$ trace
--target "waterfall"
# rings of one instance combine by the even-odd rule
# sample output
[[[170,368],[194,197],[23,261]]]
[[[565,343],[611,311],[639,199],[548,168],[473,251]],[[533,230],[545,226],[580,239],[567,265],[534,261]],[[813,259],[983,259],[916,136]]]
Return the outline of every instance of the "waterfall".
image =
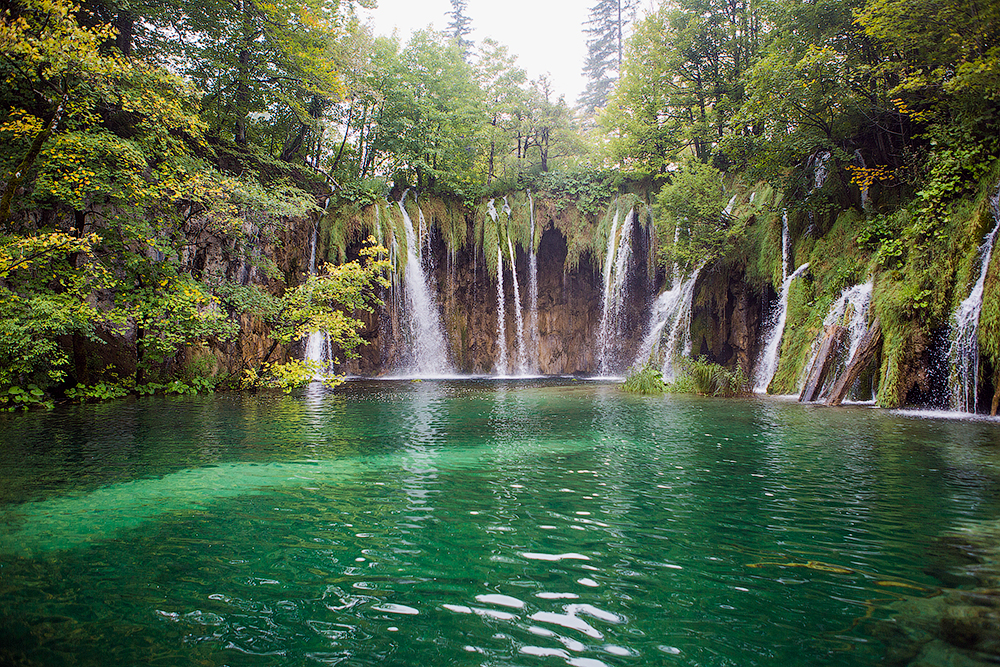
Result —
[[[420,376],[431,376],[451,373],[443,329],[427,276],[421,262],[419,241],[405,206],[406,192],[397,204],[404,220],[407,254],[404,272],[405,306],[405,316],[408,326],[410,352],[405,373]]]
[[[674,380],[678,373],[678,361],[689,356],[691,352],[690,326],[692,299],[695,285],[703,265],[701,265],[685,280],[676,280],[671,289],[659,295],[653,305],[648,326],[648,332],[641,345],[633,366],[638,367],[649,361],[657,361],[661,363],[661,369],[665,380],[670,381]]]
[[[783,211],[782,218],[782,237],[781,241],[782,249],[782,278],[783,282],[788,278],[787,269],[789,264],[790,246],[788,223],[787,209]]]
[[[731,217],[733,208],[737,200],[738,194],[734,194],[726,206],[723,211],[723,215],[727,217]]]
[[[499,350],[496,365],[496,371],[498,375],[504,375],[508,374],[506,335],[505,329],[506,325],[505,300],[503,274],[503,263],[502,252],[498,242],[497,251],[497,288],[498,310],[497,322],[498,330],[498,346]],[[492,206],[492,200],[489,205]]]
[[[820,188],[824,185],[829,173],[829,167],[828,163],[832,156],[831,151],[823,151],[814,155],[810,160],[813,167],[813,184],[811,192]]]
[[[771,325],[766,338],[766,343],[757,361],[754,378],[754,391],[758,393],[765,393],[777,369],[780,351],[780,345],[786,321],[789,290],[794,279],[798,277],[808,268],[809,264],[805,263],[796,269],[791,275],[784,279],[778,304],[772,314]]]
[[[978,279],[967,298],[960,303],[952,317],[949,356],[950,367],[951,407],[960,412],[975,412],[978,400],[979,360],[978,326],[982,305],[984,286],[995,242],[1000,226],[1000,188],[991,199],[991,208],[996,224],[979,248],[980,268]]]
[[[868,326],[868,313],[873,291],[873,282],[870,280],[865,283],[847,288],[833,305],[824,321],[824,328],[836,324],[841,324],[846,326],[848,330],[848,352],[845,358],[845,365],[849,365]],[[845,324],[844,320],[849,314],[851,318]]]
[[[514,308],[517,327],[517,338],[518,360],[517,371],[519,375],[526,375],[527,353],[524,332],[524,325],[521,299],[519,285],[516,273],[516,267],[515,254],[512,242],[508,235],[507,242],[510,259],[514,297],[514,303],[512,307]]]
[[[328,368],[331,357],[327,333],[323,331],[313,331],[308,334],[305,355],[306,361],[317,365],[320,370],[314,379],[322,380],[322,372]],[[313,229],[311,240],[310,261],[309,275],[315,275],[317,271],[316,258],[319,225],[317,224]]]
[[[821,350],[825,338],[834,326],[846,327],[847,333],[846,350],[842,347],[831,354],[834,363],[825,374],[827,378],[824,385],[817,387],[816,393],[808,398],[799,400],[820,400],[827,395],[831,385],[835,380],[851,363],[863,337],[868,329],[868,318],[873,290],[873,280],[846,288],[831,306],[823,322],[823,327],[813,343],[809,362],[805,365],[800,385],[804,386]]]
[[[619,230],[617,211],[613,219],[611,231],[609,235],[604,270],[604,291],[602,315],[598,336],[598,366],[601,374],[606,375],[616,370],[616,351],[615,346],[622,332],[622,322],[625,304],[627,271],[631,256],[631,237],[634,220],[634,210],[630,210]]]
[[[537,253],[535,249],[536,229],[532,195],[528,191],[529,211],[529,219],[531,227],[531,240],[529,260],[529,320],[528,324],[531,336],[530,362],[528,370],[533,373],[538,373],[538,367],[540,339],[538,325],[538,268]]]

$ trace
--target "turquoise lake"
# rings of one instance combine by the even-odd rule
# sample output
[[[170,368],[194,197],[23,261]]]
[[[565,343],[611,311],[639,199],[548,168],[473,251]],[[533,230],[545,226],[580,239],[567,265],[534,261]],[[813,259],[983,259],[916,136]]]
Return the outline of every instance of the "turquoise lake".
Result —
[[[226,395],[139,399],[0,417],[0,665],[500,665],[598,667],[620,665],[922,665],[962,658],[989,664],[996,656],[942,642],[925,613],[953,593],[981,586],[983,558],[970,536],[1000,534],[1000,423],[990,420],[935,419],[859,406],[831,409],[772,398],[729,400],[682,396],[648,397],[625,394],[615,383],[561,380],[352,381],[334,391],[311,389],[297,395]]]

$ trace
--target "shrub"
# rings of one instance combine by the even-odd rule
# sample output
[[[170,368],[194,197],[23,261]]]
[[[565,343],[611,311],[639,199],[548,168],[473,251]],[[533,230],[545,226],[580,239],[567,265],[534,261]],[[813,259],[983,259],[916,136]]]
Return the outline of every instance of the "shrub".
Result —
[[[729,397],[749,395],[752,391],[749,378],[740,366],[731,372],[719,364],[710,362],[702,355],[699,359],[686,361],[681,375],[667,387],[667,390],[676,393],[693,393],[723,397]]]
[[[623,388],[625,391],[642,394],[660,394],[664,393],[666,386],[663,380],[662,372],[651,363],[648,363],[641,367],[631,369],[629,374],[624,383]]]

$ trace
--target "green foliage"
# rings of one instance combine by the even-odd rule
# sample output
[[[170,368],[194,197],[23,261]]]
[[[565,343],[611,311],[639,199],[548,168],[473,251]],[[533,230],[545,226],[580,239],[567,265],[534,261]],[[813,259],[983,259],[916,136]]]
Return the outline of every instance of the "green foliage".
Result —
[[[908,221],[907,211],[902,210],[892,215],[879,214],[869,218],[858,234],[856,241],[861,249],[871,254],[877,267],[888,270],[896,270],[900,268],[906,259],[906,245],[901,237],[903,228],[907,225]]]
[[[279,389],[287,394],[298,388],[318,380],[323,382],[328,388],[334,388],[344,381],[344,377],[325,373],[318,363],[308,361],[292,360],[286,363],[265,363],[260,370],[254,369],[246,369],[241,380],[241,387],[248,389]]]
[[[36,407],[43,407],[49,409],[55,407],[53,402],[37,384],[30,383],[23,387],[19,386],[10,386],[0,392],[0,411],[11,411]]]
[[[556,202],[556,210],[561,211],[572,204],[580,213],[595,215],[604,209],[617,192],[618,178],[614,173],[608,171],[592,170],[583,171],[554,171],[541,174],[534,180],[533,184],[540,194],[550,198]]]
[[[641,367],[630,369],[629,374],[623,384],[623,389],[627,392],[650,395],[661,394],[665,392],[666,386],[663,380],[662,372],[654,364],[648,363]]]
[[[77,385],[66,390],[66,397],[72,401],[81,402],[96,402],[112,400],[123,397],[129,394],[130,390],[125,383],[117,382],[100,382],[93,385]]]
[[[696,162],[689,162],[672,174],[670,182],[661,189],[657,197],[657,222],[665,232],[659,236],[672,238],[669,245],[664,245],[665,254],[660,261],[667,266],[678,263],[687,268],[715,260],[722,254],[730,240],[742,233],[742,227],[732,217],[724,214],[727,203],[724,191],[721,173],[712,166]],[[676,245],[672,239],[677,239]]]

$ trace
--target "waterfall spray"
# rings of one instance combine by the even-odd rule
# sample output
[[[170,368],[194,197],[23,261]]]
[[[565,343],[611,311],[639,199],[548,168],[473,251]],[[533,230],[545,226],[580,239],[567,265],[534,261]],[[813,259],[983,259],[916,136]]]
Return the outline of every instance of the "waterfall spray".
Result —
[[[634,222],[634,210],[630,210],[626,215],[623,223],[619,229],[618,222],[619,218],[616,211],[609,237],[604,269],[604,292],[602,316],[598,336],[598,364],[601,374],[607,374],[616,371],[616,344],[621,335],[626,294],[627,276],[631,255],[631,239]]]
[[[318,366],[320,370],[314,379],[319,380],[323,379],[321,373],[326,370],[329,365],[331,356],[329,346],[328,335],[323,331],[314,331],[309,333],[306,344],[305,356],[307,361]],[[318,224],[313,227],[310,251],[310,275],[315,275],[317,271],[316,257],[319,228]]]
[[[529,219],[531,227],[531,239],[529,259],[529,293],[528,297],[529,307],[529,319],[528,326],[530,331],[531,343],[528,368],[530,372],[537,373],[538,367],[540,337],[538,327],[538,262],[537,253],[535,249],[537,232],[534,213],[533,200],[530,192],[528,192],[529,210]]]
[[[507,242],[509,251],[514,297],[514,309],[517,327],[518,374],[523,376],[526,372],[526,349],[524,333],[524,325],[520,294],[519,284],[517,279],[516,270],[515,254],[512,242],[508,235]]]

